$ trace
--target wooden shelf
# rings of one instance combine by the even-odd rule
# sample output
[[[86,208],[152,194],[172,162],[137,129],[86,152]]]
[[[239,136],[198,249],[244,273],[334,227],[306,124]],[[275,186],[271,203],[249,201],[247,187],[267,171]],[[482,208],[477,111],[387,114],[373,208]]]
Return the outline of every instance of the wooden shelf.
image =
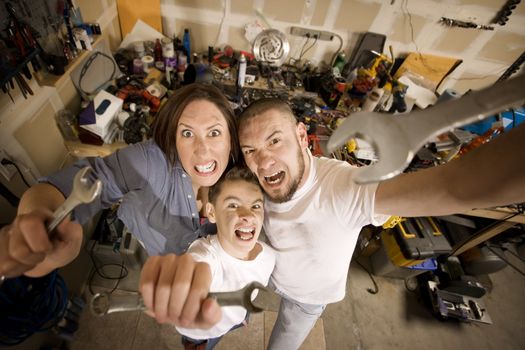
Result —
[[[67,78],[69,78],[70,74],[84,59],[90,55],[94,51],[83,50],[76,58],[65,67],[65,72],[61,75],[56,75],[49,73],[35,75],[37,79],[38,84],[41,86],[57,87]],[[91,46],[94,48],[101,42],[105,35],[97,35],[99,36],[94,36],[95,39]]]
[[[503,208],[481,209],[475,209],[467,212],[461,213],[465,215],[487,218],[498,220],[502,220],[506,219],[510,222],[525,224],[525,214],[519,214],[510,218],[509,217],[516,212],[508,208],[502,207]]]
[[[64,144],[71,155],[80,158],[90,157],[94,157],[98,156],[103,157],[109,155],[119,149],[126,147],[127,145],[126,143],[118,142],[111,144],[104,144],[100,146],[82,143],[79,141],[64,141]]]

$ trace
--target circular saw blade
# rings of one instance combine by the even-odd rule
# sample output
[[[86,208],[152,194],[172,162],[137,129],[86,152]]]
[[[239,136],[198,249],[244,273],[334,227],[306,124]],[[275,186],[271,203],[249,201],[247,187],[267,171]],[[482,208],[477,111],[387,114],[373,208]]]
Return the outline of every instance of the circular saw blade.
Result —
[[[285,61],[290,50],[290,46],[285,34],[279,30],[273,29],[267,29],[258,34],[254,41],[253,48],[253,52],[257,60],[263,62],[267,63],[271,66],[277,67],[282,65]]]

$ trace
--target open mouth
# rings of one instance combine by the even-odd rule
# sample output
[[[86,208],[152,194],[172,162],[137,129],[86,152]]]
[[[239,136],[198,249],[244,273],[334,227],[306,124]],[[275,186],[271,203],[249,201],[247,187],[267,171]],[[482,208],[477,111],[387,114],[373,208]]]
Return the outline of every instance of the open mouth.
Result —
[[[247,228],[242,227],[235,230],[235,234],[240,240],[244,241],[248,241],[252,239],[255,235],[255,227]]]
[[[215,161],[210,161],[209,163],[202,165],[195,165],[194,169],[199,173],[204,175],[212,173],[216,168],[217,164]]]
[[[283,171],[279,171],[269,176],[264,176],[264,178],[265,182],[271,185],[275,185],[281,183],[284,178],[285,174],[285,172]]]

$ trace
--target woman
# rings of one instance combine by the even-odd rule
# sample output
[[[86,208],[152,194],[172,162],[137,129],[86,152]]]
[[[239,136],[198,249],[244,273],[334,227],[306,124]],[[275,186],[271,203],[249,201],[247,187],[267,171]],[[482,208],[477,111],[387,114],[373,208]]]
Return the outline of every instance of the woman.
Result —
[[[71,167],[51,175],[25,192],[21,199],[17,216],[12,224],[0,229],[0,276],[12,277],[22,274],[33,277],[42,276],[59,267],[66,265],[78,255],[82,241],[82,224],[103,208],[107,208],[120,201],[118,216],[132,233],[142,242],[149,255],[160,255],[168,253],[182,254],[194,240],[215,230],[214,226],[198,215],[207,197],[207,188],[215,183],[226,169],[238,158],[239,148],[233,113],[227,100],[218,89],[210,85],[192,84],[177,90],[162,108],[155,121],[152,140],[126,147],[104,158],[89,158],[81,160]],[[78,206],[73,213],[74,221],[64,220],[50,238],[45,229],[45,222],[71,191],[73,177],[79,169],[87,165],[92,166],[95,175],[104,182],[101,196],[88,205]]]

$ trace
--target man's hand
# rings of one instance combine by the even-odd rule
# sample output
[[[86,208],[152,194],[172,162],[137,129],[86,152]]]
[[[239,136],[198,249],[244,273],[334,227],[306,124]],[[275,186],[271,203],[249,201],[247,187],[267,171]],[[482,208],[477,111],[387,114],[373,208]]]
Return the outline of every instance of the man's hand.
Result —
[[[201,262],[197,262],[188,254],[177,256],[173,254],[163,256],[155,256],[148,258],[142,270],[139,289],[142,295],[145,304],[148,309],[147,314],[153,317],[160,323],[169,323],[186,328],[196,328],[207,329],[219,322],[222,316],[221,309],[215,300],[207,297],[212,279],[209,264]]]
[[[12,223],[0,229],[0,274],[8,278],[19,276],[23,274],[32,277],[39,277],[47,274],[53,270],[69,263],[78,255],[82,242],[82,227],[66,218],[50,235],[47,231],[46,222],[50,220],[52,212],[44,210],[35,210],[30,213],[18,215]]]

